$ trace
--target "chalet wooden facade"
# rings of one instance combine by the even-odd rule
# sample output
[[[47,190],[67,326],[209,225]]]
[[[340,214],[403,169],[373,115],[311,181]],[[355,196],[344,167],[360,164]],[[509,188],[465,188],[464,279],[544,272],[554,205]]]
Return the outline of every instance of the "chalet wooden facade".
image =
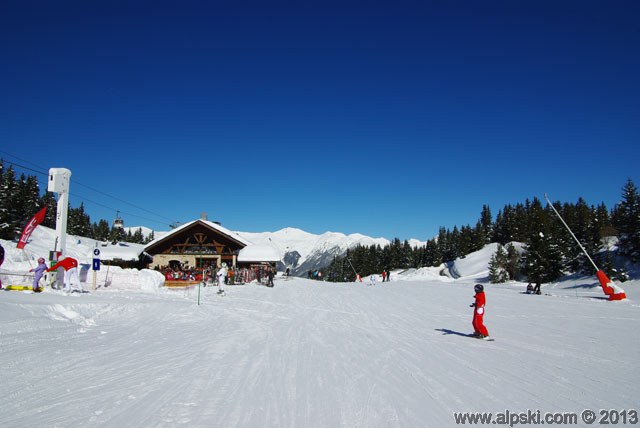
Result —
[[[165,236],[150,243],[146,246],[144,251],[153,257],[153,266],[159,268],[178,265],[198,268],[211,266],[218,267],[225,263],[229,266],[236,267],[240,251],[250,243],[235,233],[230,231],[216,223],[202,219],[198,219],[175,229]]]

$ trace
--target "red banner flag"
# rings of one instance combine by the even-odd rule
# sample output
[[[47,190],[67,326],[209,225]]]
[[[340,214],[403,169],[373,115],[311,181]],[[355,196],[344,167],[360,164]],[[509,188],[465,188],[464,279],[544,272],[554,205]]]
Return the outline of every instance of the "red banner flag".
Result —
[[[39,224],[44,220],[46,212],[47,206],[44,207],[34,215],[26,225],[18,242],[17,247],[19,249],[23,249],[32,233]]]

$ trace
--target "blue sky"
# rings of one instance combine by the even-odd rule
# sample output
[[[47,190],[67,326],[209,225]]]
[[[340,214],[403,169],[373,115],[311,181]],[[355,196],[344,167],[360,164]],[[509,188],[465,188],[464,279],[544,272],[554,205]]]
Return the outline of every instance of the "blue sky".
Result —
[[[485,203],[495,215],[502,207],[549,193],[551,199],[574,203],[581,196],[590,204],[606,203],[612,209],[628,177],[640,186],[638,167],[640,132],[640,5],[638,1],[422,1],[314,2],[156,1],[66,2],[10,0],[0,3],[0,83],[0,158],[41,172],[58,166],[72,170],[71,203],[75,208],[82,202],[93,220],[114,218],[118,209],[126,224],[167,230],[169,221],[191,221],[204,212],[230,229],[250,232],[275,231],[291,225],[316,234],[327,231],[427,240],[440,228],[475,224]]]

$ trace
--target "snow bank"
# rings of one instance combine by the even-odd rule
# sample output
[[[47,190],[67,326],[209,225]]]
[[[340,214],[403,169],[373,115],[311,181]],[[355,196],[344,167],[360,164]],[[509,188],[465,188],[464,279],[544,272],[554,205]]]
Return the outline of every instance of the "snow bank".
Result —
[[[471,253],[463,258],[459,258],[452,262],[435,267],[431,267],[401,271],[392,276],[392,279],[409,281],[430,280],[437,280],[445,282],[449,282],[455,279],[470,279],[484,282],[488,282],[489,266],[490,260],[497,250],[499,244],[494,243],[486,245],[482,250]],[[522,243],[513,242],[512,244],[520,253],[522,250]]]
[[[5,260],[0,269],[0,278],[4,285],[32,285],[34,275],[28,271],[37,265],[37,258],[42,257],[49,261],[49,253],[55,246],[55,230],[41,226],[37,226],[24,250],[17,249],[16,242],[0,239],[0,243],[5,250]],[[94,248],[98,248],[107,256],[115,256],[127,260],[139,253],[143,246],[138,244],[124,244],[103,246],[102,242],[91,239],[69,235],[67,239],[67,255],[78,260],[80,280],[85,288],[91,290],[94,285],[92,265]],[[149,292],[158,292],[165,280],[161,273],[149,270],[125,269],[119,267],[102,264],[100,271],[96,271],[95,288],[106,288],[128,290],[139,290]]]

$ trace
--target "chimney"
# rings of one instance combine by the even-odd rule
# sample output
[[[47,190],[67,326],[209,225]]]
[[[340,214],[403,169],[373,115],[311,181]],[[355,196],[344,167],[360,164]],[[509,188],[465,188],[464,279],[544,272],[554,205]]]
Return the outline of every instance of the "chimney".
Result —
[[[208,221],[208,214],[206,212],[202,212],[200,218],[200,219],[204,221]]]

